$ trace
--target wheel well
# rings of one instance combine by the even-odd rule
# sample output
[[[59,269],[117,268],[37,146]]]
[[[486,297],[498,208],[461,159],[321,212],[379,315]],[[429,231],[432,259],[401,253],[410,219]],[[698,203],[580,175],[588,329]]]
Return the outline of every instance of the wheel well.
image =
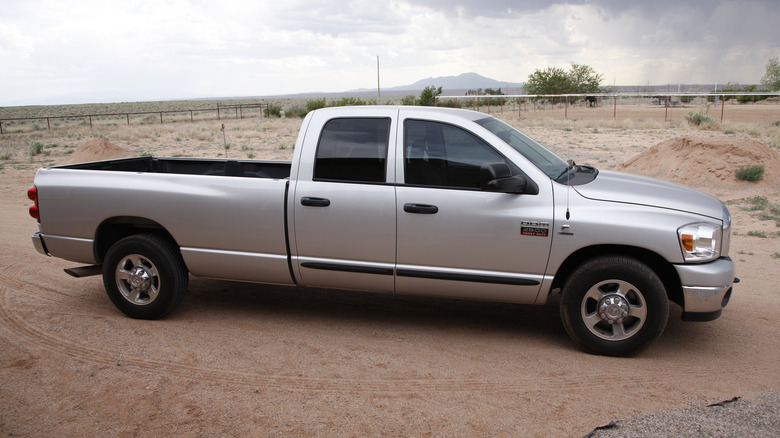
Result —
[[[98,228],[95,236],[94,255],[99,265],[111,247],[120,240],[133,235],[143,233],[156,235],[175,243],[175,239],[172,236],[163,226],[156,222],[145,218],[137,217],[124,216],[122,217],[116,217],[105,220]]]
[[[657,253],[641,248],[617,245],[600,245],[581,249],[571,255],[562,263],[555,276],[551,289],[560,289],[573,271],[584,262],[594,257],[608,255],[620,255],[632,257],[648,265],[660,278],[666,290],[668,299],[682,306],[683,302],[683,297],[680,278],[672,265]]]

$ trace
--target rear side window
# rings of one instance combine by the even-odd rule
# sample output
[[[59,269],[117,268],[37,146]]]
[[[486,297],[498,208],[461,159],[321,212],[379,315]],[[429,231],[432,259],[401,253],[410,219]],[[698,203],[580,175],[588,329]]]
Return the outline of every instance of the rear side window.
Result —
[[[390,122],[390,118],[341,118],[328,121],[323,128],[317,149],[314,170],[314,180],[361,182],[386,182],[386,167]]]

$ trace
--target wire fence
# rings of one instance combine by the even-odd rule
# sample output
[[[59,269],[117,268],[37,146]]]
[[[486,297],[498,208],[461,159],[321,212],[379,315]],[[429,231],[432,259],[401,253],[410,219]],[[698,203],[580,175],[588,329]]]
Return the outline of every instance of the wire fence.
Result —
[[[437,96],[436,105],[441,106],[450,106],[472,109],[490,114],[508,111],[516,112],[520,117],[595,119],[642,118],[661,119],[668,121],[681,119],[690,111],[706,113],[721,122],[725,120],[744,121],[754,121],[755,116],[746,116],[745,108],[751,108],[754,113],[756,109],[765,114],[760,118],[780,122],[780,93],[768,93],[651,93],[528,95],[495,95]]]
[[[495,95],[437,96],[435,105],[474,109],[488,114],[495,113],[513,112],[522,118],[605,120],[610,119],[646,119],[670,121],[680,121],[691,111],[706,114],[722,123],[726,120],[751,122],[760,121],[780,123],[780,93],[770,93],[636,93],[537,95]],[[146,111],[117,111],[95,112],[81,114],[45,115],[0,118],[0,134],[47,130],[76,125],[93,127],[97,124],[119,124],[134,125],[139,124],[189,122],[229,118],[266,117],[270,103],[257,103],[221,104],[217,102],[215,106],[186,109],[174,108],[162,108]]]
[[[217,103],[216,108],[203,108],[191,109],[124,112],[98,113],[5,118],[0,120],[0,135],[8,133],[8,127],[17,124],[28,124],[33,122],[33,129],[42,129],[42,127],[34,122],[45,122],[47,131],[60,126],[60,122],[74,122],[81,125],[88,125],[93,129],[93,122],[102,121],[110,121],[111,123],[124,122],[128,125],[135,124],[160,123],[170,123],[186,121],[193,122],[197,120],[221,120],[228,117],[239,119],[250,117],[264,116],[269,107],[269,103],[259,103],[226,105]]]

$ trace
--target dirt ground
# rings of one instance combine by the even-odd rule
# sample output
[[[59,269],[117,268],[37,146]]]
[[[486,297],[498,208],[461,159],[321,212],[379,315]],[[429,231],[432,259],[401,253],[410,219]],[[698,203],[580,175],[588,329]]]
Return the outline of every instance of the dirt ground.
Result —
[[[651,174],[708,191],[728,203],[735,222],[731,251],[740,281],[722,317],[709,323],[681,322],[679,308],[673,305],[667,329],[658,342],[635,358],[608,358],[582,353],[568,338],[560,322],[555,298],[543,307],[265,286],[191,278],[189,295],[178,310],[160,321],[136,321],[123,316],[107,299],[99,276],[75,280],[61,271],[74,263],[42,256],[35,251],[28,236],[38,228],[27,212],[26,189],[32,184],[34,169],[0,170],[0,209],[2,220],[0,264],[0,433],[9,436],[541,436],[581,436],[611,421],[669,409],[699,407],[739,396],[751,402],[780,389],[780,323],[780,264],[777,225],[761,219],[747,200],[760,194],[776,205],[780,200],[777,153],[755,141],[717,132],[605,129],[582,134],[555,128],[530,126],[523,131],[554,149],[559,155],[602,168]],[[739,166],[739,150],[768,152],[765,179],[757,184],[734,181],[732,168],[719,173],[713,170],[723,163]],[[155,155],[173,154],[177,145],[158,145]],[[644,166],[632,160],[644,153],[650,156]],[[698,160],[693,172],[678,165]]]

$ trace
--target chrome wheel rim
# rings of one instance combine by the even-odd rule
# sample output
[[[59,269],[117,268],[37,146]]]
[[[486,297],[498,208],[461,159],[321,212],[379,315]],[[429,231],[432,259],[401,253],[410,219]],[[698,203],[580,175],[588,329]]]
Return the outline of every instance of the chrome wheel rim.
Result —
[[[135,305],[148,305],[155,301],[160,292],[160,285],[161,281],[157,267],[147,258],[138,254],[132,254],[123,257],[117,265],[115,272],[116,284],[121,295],[129,302]]]
[[[611,341],[620,341],[630,338],[638,333],[646,322],[647,316],[647,306],[645,298],[639,289],[626,281],[613,279],[603,281],[591,287],[584,296],[581,307],[581,315],[583,322],[590,332],[600,338]]]

